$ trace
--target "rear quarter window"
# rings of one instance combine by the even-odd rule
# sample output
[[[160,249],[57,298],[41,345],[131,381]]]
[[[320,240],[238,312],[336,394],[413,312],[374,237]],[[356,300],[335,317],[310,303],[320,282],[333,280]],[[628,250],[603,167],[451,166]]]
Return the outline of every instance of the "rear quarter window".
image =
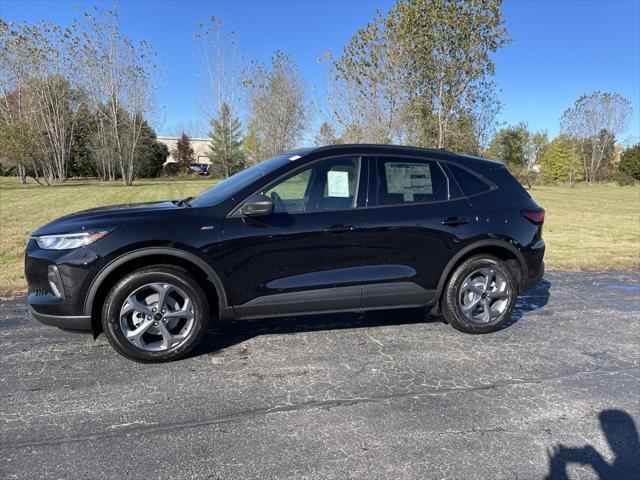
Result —
[[[464,195],[469,196],[483,193],[490,190],[491,186],[474,174],[465,169],[453,164],[448,164],[449,169],[453,175]]]

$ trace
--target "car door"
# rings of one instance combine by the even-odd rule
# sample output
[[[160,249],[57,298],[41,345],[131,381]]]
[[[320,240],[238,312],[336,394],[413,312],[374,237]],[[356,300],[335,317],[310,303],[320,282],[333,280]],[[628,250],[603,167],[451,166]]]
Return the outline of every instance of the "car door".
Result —
[[[236,314],[242,316],[260,316],[360,308],[364,249],[364,200],[366,196],[368,164],[358,156],[344,156],[314,161],[263,187],[259,192],[272,198],[274,202],[274,214],[258,217],[243,216],[237,210],[225,219],[223,230],[225,262],[230,285],[230,296]]]
[[[367,211],[367,225],[365,243],[365,263],[363,275],[363,307],[424,305],[433,301],[440,277],[447,263],[477,232],[477,220],[471,205],[461,194],[454,180],[449,178],[443,165],[436,161],[424,158],[381,156],[371,160],[370,201]]]

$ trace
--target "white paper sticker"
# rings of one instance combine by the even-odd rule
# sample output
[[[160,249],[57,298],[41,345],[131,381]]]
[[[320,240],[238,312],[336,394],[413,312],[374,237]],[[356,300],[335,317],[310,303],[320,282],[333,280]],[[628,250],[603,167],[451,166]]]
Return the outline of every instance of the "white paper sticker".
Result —
[[[403,194],[403,202],[411,202],[415,201],[415,195],[433,195],[432,181],[429,164],[397,163],[388,161],[385,165],[385,171],[387,183],[387,192],[391,194]]]
[[[328,197],[349,197],[349,173],[344,171],[327,171],[327,191]]]

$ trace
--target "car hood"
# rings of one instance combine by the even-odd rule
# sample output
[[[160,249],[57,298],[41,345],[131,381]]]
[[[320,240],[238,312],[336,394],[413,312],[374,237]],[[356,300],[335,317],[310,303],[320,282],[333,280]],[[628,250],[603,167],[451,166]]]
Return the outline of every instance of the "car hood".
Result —
[[[182,209],[186,207],[179,207],[177,201],[170,201],[166,201],[126,204],[93,208],[61,217],[39,228],[32,233],[33,236],[61,233],[67,233],[104,227],[114,227],[119,225],[123,222],[139,221],[156,213],[162,211]]]

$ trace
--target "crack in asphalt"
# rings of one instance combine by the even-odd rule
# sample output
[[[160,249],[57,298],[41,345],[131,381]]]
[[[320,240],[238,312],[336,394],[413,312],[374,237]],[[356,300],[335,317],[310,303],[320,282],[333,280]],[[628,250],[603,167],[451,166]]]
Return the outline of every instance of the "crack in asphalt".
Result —
[[[637,372],[640,366],[636,365],[617,369],[608,369],[586,370],[560,375],[545,376],[536,378],[508,380],[472,386],[462,387],[438,388],[416,392],[399,393],[366,397],[358,397],[305,402],[252,409],[231,413],[208,419],[151,424],[141,424],[131,421],[132,428],[118,428],[108,427],[108,430],[83,435],[33,440],[18,442],[0,442],[0,450],[7,450],[19,448],[57,445],[104,439],[182,430],[204,427],[262,415],[319,409],[330,409],[336,407],[346,407],[358,404],[414,399],[458,393],[469,393],[506,387],[556,381],[591,375],[612,375],[631,372]],[[435,435],[450,433],[450,431],[434,432]]]

